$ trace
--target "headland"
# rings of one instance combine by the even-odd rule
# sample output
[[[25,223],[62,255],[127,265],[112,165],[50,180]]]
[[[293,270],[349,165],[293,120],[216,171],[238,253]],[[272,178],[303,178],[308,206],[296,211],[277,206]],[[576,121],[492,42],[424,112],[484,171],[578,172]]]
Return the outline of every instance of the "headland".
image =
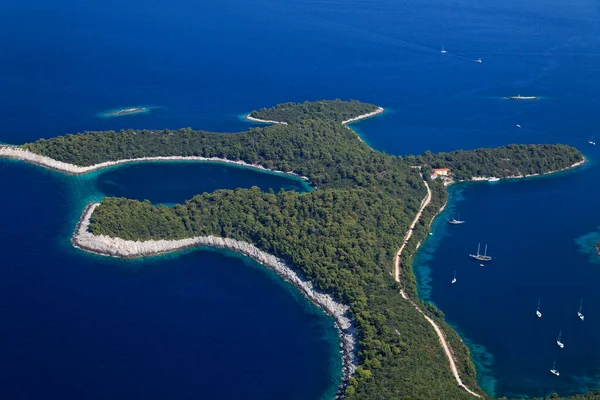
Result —
[[[303,180],[307,181],[309,178],[290,172],[286,172],[270,169],[258,164],[252,164],[239,160],[230,160],[225,158],[213,157],[187,156],[167,156],[145,157],[117,160],[119,161],[109,161],[87,166],[81,166],[53,159],[49,157],[34,153],[23,148],[15,146],[0,145],[0,157],[15,159],[55,170],[61,172],[74,175],[80,175],[106,168],[123,164],[132,163],[149,162],[182,161],[188,162],[192,161],[205,162],[214,162],[239,165],[244,167],[266,171],[279,174],[290,175]]]

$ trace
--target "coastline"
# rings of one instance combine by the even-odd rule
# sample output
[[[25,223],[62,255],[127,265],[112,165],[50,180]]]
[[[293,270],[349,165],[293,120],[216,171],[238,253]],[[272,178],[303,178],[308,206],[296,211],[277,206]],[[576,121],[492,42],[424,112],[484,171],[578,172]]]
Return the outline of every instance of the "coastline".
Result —
[[[481,396],[473,391],[462,382],[456,363],[454,352],[443,331],[434,320],[427,315],[417,304],[410,299],[404,290],[400,287],[400,294],[402,298],[410,302],[413,307],[424,316],[426,320],[434,329],[437,335],[443,350],[448,360],[451,371],[454,376],[458,386],[477,398],[481,398]],[[423,210],[428,206],[432,198],[432,193],[427,181],[424,181],[427,191],[427,195],[422,201],[419,210],[411,224],[407,233],[404,238],[403,243],[397,252],[394,261],[394,279],[399,285],[401,284],[400,275],[401,254],[412,236],[413,230],[422,215]],[[429,231],[434,219],[442,212],[446,205],[445,203],[429,223]],[[417,252],[423,241],[419,241],[416,247]]]
[[[0,145],[0,157],[20,160],[68,174],[77,175],[81,175],[101,169],[117,165],[136,162],[151,161],[191,161],[218,162],[237,165],[241,166],[270,172],[280,174],[290,175],[309,182],[309,178],[292,172],[287,172],[269,169],[258,164],[250,164],[240,160],[236,161],[215,157],[185,156],[165,156],[145,157],[113,161],[109,161],[84,167],[56,160],[46,156],[40,155],[15,146]]]
[[[368,113],[343,121],[342,122],[344,125],[374,116],[382,113],[385,111],[383,107],[378,107],[375,111]]]
[[[574,169],[586,163],[587,161],[585,155],[582,160],[575,163],[568,167],[563,168],[558,170],[554,170],[542,173],[531,174],[525,175],[516,175],[500,178],[500,180],[511,179],[519,179],[538,176],[542,176],[552,174],[569,170]],[[472,177],[470,181],[483,181],[487,181],[492,177],[481,176],[476,177]],[[469,181],[458,181],[455,183],[469,182]]]
[[[261,250],[249,243],[232,239],[212,236],[205,236],[176,240],[150,240],[142,242],[109,237],[104,235],[94,235],[88,231],[91,216],[96,208],[101,203],[91,203],[86,206],[77,224],[71,240],[73,245],[78,249],[100,255],[129,259],[174,252],[193,247],[213,247],[227,249],[244,255],[272,270],[299,289],[305,297],[320,308],[326,313],[334,318],[337,331],[340,338],[340,352],[342,356],[342,378],[336,398],[342,398],[343,390],[357,369],[357,331],[353,321],[349,315],[349,306],[336,302],[330,295],[322,293],[316,290],[310,281],[306,280],[293,270],[282,260]]]

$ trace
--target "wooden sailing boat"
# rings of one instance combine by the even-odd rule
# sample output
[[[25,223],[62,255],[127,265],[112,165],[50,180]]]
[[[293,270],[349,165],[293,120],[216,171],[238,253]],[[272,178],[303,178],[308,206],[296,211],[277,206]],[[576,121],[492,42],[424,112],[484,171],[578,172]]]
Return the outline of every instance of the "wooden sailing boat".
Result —
[[[477,255],[469,254],[469,256],[477,260],[482,261],[491,261],[492,257],[491,256],[487,256],[487,244],[486,244],[484,253],[482,256],[480,253],[480,242],[478,245]]]

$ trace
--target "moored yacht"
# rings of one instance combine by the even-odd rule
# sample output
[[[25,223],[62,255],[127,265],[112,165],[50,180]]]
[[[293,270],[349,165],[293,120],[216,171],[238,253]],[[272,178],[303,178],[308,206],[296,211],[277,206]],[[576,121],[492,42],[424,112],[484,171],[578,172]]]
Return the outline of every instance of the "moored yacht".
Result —
[[[448,223],[455,225],[461,224],[465,223],[465,221],[458,219],[457,219],[453,216],[452,218],[448,220]],[[459,217],[460,219],[460,214]]]
[[[480,244],[478,244],[478,248],[477,253],[476,255],[470,254],[468,255],[471,257],[477,260],[482,261],[491,261],[492,257],[491,256],[487,256],[487,243],[485,247],[484,255],[481,255],[480,252]]]
[[[499,178],[495,177],[490,177],[489,179],[488,177],[488,182],[496,182],[500,180]]]

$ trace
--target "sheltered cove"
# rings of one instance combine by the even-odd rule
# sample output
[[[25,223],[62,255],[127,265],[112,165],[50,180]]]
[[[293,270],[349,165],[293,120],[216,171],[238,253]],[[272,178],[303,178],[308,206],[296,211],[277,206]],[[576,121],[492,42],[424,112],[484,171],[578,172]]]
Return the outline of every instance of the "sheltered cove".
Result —
[[[356,330],[351,319],[348,314],[349,306],[338,303],[329,295],[317,291],[310,282],[301,277],[281,260],[274,256],[260,250],[252,244],[228,238],[210,236],[176,240],[164,240],[134,241],[93,234],[88,231],[91,216],[96,208],[100,203],[92,203],[87,206],[78,223],[72,238],[73,245],[79,249],[97,254],[128,259],[162,254],[194,247],[212,247],[228,249],[246,256],[272,270],[299,289],[303,295],[329,315],[335,319],[335,325],[339,333],[343,367],[343,383],[356,372]]]

